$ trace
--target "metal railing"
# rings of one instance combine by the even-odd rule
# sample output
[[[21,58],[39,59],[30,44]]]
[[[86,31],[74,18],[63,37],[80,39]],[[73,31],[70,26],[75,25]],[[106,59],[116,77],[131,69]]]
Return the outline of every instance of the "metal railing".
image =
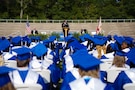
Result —
[[[135,19],[102,19],[102,22],[105,23],[112,23],[115,22],[113,23],[127,22],[135,22]],[[0,19],[0,23],[26,23],[27,22],[27,19]],[[93,19],[88,19],[86,20],[67,20],[69,24],[70,23],[97,23],[100,21],[97,19],[93,20],[95,19],[91,20]],[[30,23],[61,23],[65,20],[28,20]]]

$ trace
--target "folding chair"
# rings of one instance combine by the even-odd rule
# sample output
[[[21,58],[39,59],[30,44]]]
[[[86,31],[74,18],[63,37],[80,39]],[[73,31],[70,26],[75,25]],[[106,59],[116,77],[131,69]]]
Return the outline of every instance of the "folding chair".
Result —
[[[101,63],[100,66],[100,70],[102,71],[106,71],[112,66],[112,62],[110,61],[104,61],[104,63]]]
[[[15,85],[16,90],[42,90],[42,86],[39,84],[19,84]]]
[[[124,85],[123,88],[125,90],[135,90],[135,83],[128,83]]]
[[[111,83],[113,83],[117,77],[120,72],[124,70],[128,70],[125,68],[117,68],[115,69],[111,69],[107,70],[107,81]]]
[[[46,69],[31,69],[34,71],[38,73],[45,79],[45,83],[50,83],[51,79],[50,81],[50,72],[51,74],[50,70]]]
[[[17,62],[14,60],[5,60],[4,65],[9,67],[16,68],[17,68]]]

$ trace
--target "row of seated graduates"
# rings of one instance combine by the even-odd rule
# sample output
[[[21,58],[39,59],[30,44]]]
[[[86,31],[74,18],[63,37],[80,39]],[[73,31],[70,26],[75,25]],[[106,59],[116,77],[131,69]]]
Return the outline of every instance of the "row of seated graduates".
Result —
[[[120,47],[121,47],[120,43],[118,42],[116,42],[118,46],[120,46],[118,48],[121,50],[123,48],[119,48]],[[90,44],[92,48],[94,48],[94,44],[91,40],[92,44]],[[76,51],[74,50],[70,50],[71,53],[73,53]],[[129,46],[132,48],[133,46],[132,42]],[[68,44],[71,44],[69,43],[73,41],[68,40],[70,41],[67,43],[67,45],[68,46]],[[107,47],[107,51],[108,53],[108,49]],[[89,50],[90,51],[93,49]],[[117,51],[116,49],[115,52]],[[69,47],[67,47],[65,47],[67,48]],[[74,44],[73,43],[73,45],[74,45]],[[76,47],[75,46],[75,48],[76,48]],[[78,47],[77,46],[77,48],[78,48]],[[74,52],[72,52],[72,51],[73,51]]]
[[[30,54],[30,49],[29,49],[26,47],[21,46],[21,45],[19,39],[21,38],[16,38],[15,36],[15,40],[15,43],[13,43],[14,41],[13,39],[14,39],[14,37],[12,40],[12,44],[11,44],[5,37],[1,39],[0,44],[1,48],[0,46],[0,50],[2,54],[2,58],[3,62],[12,60],[13,61],[14,59],[17,63],[16,62],[17,66],[16,64],[17,67],[11,66],[9,67],[14,67],[14,71],[12,72],[10,72],[9,76],[10,76],[10,80],[11,80],[13,85],[14,85],[18,82],[20,83],[23,82],[23,83],[28,82],[30,83],[28,79],[30,78],[34,78],[32,77],[29,77],[30,73],[32,74],[32,73],[29,69],[28,72],[26,69],[29,62],[29,59],[31,55]],[[39,74],[35,74],[33,73],[35,75],[34,77],[39,77],[36,79],[35,78],[32,80],[35,80],[34,82],[39,83],[44,90],[46,89],[44,88],[47,88],[45,83],[44,82],[44,81],[40,75]],[[3,71],[4,69],[6,74],[6,69],[8,70],[12,68],[6,67],[4,64],[3,66],[2,64],[1,69],[3,68]],[[16,52],[17,55],[15,55],[14,56],[13,53],[13,48],[15,48],[15,46],[17,51]],[[5,79],[5,82],[4,81],[1,82],[2,85],[2,83],[5,84],[7,83],[4,83],[7,82],[8,83],[9,79],[9,78],[7,79]],[[11,90],[15,90],[14,89],[15,86],[11,88],[10,86],[10,88]],[[25,70],[21,70],[20,72],[19,68],[24,69],[25,67]],[[7,85],[8,87],[8,84],[5,86],[2,87],[5,88],[6,88]],[[9,56],[13,54],[13,57]],[[16,73],[13,72],[18,72],[18,74]],[[17,43],[16,42],[18,42],[20,43]],[[32,81],[30,82],[33,83]],[[15,78],[14,76],[15,74]],[[14,75],[11,75],[12,74]],[[11,78],[12,77],[14,78]],[[37,79],[37,82],[36,81]],[[11,86],[11,83],[10,84]]]
[[[53,40],[48,40],[52,37],[50,37],[47,39],[43,41],[40,40],[40,37],[34,37],[30,38],[27,36],[22,37],[18,36],[14,37],[10,37],[8,40],[10,41],[8,42],[11,42],[10,46],[1,52],[9,52],[11,49],[12,48],[20,46],[24,46],[29,47],[33,44],[36,44],[40,42],[44,43],[45,46],[51,50],[53,51],[49,53],[53,54],[51,55],[54,55],[53,62],[54,63],[47,68],[48,69],[51,71],[51,76],[50,74],[51,80],[51,81],[52,86],[50,87],[54,88],[54,87],[56,88],[58,83],[60,79],[60,70],[58,66],[57,67],[57,63],[59,60],[58,61],[59,55],[55,54],[57,53],[54,54],[54,52],[56,49],[53,48],[56,47],[57,47],[58,43],[56,46],[53,42]],[[43,56],[37,57],[36,55],[33,55],[33,57],[36,56],[37,59],[39,60],[43,60],[45,55],[47,54],[46,52]],[[8,59],[11,60],[15,60],[16,58],[17,57],[12,58],[14,57]],[[4,37],[2,37],[2,39],[7,39]],[[55,51],[59,53],[58,48],[57,51]],[[23,41],[22,38],[26,39]],[[51,36],[54,38],[57,38],[55,37]]]
[[[25,46],[30,47],[30,45],[37,43],[42,42],[39,36],[34,36],[29,38],[28,36],[20,37],[22,36],[17,36],[15,37],[9,37],[8,39],[11,44],[10,44],[9,48],[7,48],[2,52],[9,52],[9,51],[12,47],[21,46]],[[45,46],[49,48],[53,51],[58,52],[58,53],[56,53],[56,56],[60,56],[58,55],[57,55],[59,52],[59,49],[56,50],[57,46],[58,48],[58,43],[54,44],[54,42],[53,41],[45,40],[43,42]],[[3,37],[1,39],[3,40],[7,38]],[[36,57],[39,59],[41,59],[41,57]],[[57,63],[58,59],[54,62]],[[55,57],[58,58],[60,57]],[[55,36],[54,38],[56,38]]]
[[[70,43],[69,41],[68,44]],[[94,46],[93,43],[92,45]],[[47,46],[49,46],[48,44]],[[117,43],[118,43],[118,42],[117,41]],[[68,46],[68,45],[67,44],[67,46]],[[92,48],[93,48],[93,47],[92,46]],[[54,48],[53,47],[53,49],[54,49]],[[75,50],[74,51],[75,53]],[[90,51],[91,51],[91,50],[90,49]]]
[[[132,74],[133,74],[134,70],[132,71],[133,68],[135,68],[134,57],[135,47],[134,42],[134,38],[127,36],[119,36],[115,35],[113,38],[116,40],[115,45],[113,45],[111,49],[112,49],[114,50],[116,55],[118,56],[118,55],[125,58],[125,62],[124,60],[125,65],[129,66],[127,67],[125,66],[121,68],[126,68],[126,70],[121,70],[121,71],[118,75],[113,83],[111,83],[113,86],[115,90],[117,89],[118,90],[124,90],[124,85],[128,83],[133,83],[132,78],[133,80],[133,77],[129,75]],[[111,46],[110,44],[109,46]],[[118,66],[117,68],[119,68]],[[127,72],[129,73],[126,73]]]
[[[76,78],[76,76],[72,77],[73,76],[67,73],[69,73],[71,69],[74,65],[71,64],[72,62],[72,60],[70,64],[69,62],[69,60],[67,56],[70,55],[72,55],[78,51],[78,50],[83,49],[87,49],[87,45],[88,46],[86,42],[85,46],[86,44],[86,48],[84,45],[80,44],[80,43],[76,38],[72,37],[70,39],[70,37],[65,40],[67,42],[66,46],[63,50],[63,52],[65,52],[64,56],[63,54],[59,56],[64,60],[63,64],[63,68],[62,75],[63,73],[62,77],[63,75],[62,79],[63,77],[63,82],[61,88],[63,90],[67,89],[66,88],[66,84],[70,83],[70,82]],[[93,45],[91,46],[93,49],[94,44],[93,43],[89,45]],[[69,52],[66,51],[69,50]],[[90,35],[85,35],[88,36]]]
[[[11,44],[11,48],[13,46],[15,47],[15,46],[26,46],[29,47],[30,45],[34,43],[37,43],[41,41],[40,36],[32,36],[33,37],[23,36],[22,38],[21,36],[10,37],[8,39]],[[57,46],[53,42],[45,43],[46,47],[50,48],[50,49],[54,50],[55,47]],[[5,37],[2,37],[2,39],[5,39]],[[7,49],[8,49],[8,48]],[[8,51],[8,50],[7,50]]]
[[[122,39],[124,38],[120,36],[119,38],[119,36],[115,35],[114,36],[115,42],[111,43],[110,42],[107,46],[106,53],[109,53],[114,51],[115,52],[114,56],[117,52],[118,55],[120,55],[119,52],[122,53],[124,53],[120,51],[123,49],[130,48],[134,48],[133,38],[127,37],[125,35],[126,40],[127,41],[129,42],[125,42],[125,40]],[[87,39],[85,40],[92,40],[89,42],[92,42],[92,45],[93,47],[91,47],[95,49],[95,47],[93,46],[97,46],[95,45],[94,45],[96,43],[94,41],[90,38],[87,37],[90,37],[86,35],[86,37]],[[109,41],[113,40],[112,39],[112,38],[110,35],[106,38],[109,38],[103,43],[105,44]],[[74,52],[77,50],[70,50],[71,53],[70,54],[76,53]],[[70,39],[72,40],[69,40],[68,44],[73,41],[74,41],[74,39]],[[78,48],[77,46],[76,49],[78,49],[81,47]],[[65,71],[64,73],[63,77],[65,75]],[[107,82],[103,80],[103,82],[106,82],[107,84]],[[89,46],[87,44],[89,43],[87,43],[86,46]],[[101,60],[103,57],[100,57]],[[125,45],[126,44],[126,47],[124,47]],[[121,40],[118,39],[120,38]],[[93,41],[94,43],[94,44],[93,44]],[[69,49],[68,47],[67,49]],[[72,49],[71,47],[70,49]],[[90,49],[89,51],[91,51]],[[106,78],[106,75],[105,76]]]
[[[58,84],[59,86],[60,74],[61,74],[59,66],[58,67],[59,61],[59,45],[56,40],[56,36],[49,36],[51,37],[47,37],[49,38],[42,41],[41,40],[37,41],[37,39],[34,41],[32,42],[41,42],[39,41],[43,42],[43,44],[50,50],[47,50],[51,52],[48,54],[51,54],[53,56],[52,61],[53,59],[53,64],[52,64],[49,66],[48,66],[47,70],[48,68],[51,72],[51,76],[50,74],[51,80],[51,86],[50,86],[52,90],[54,89],[54,90],[58,88],[59,87]],[[38,60],[42,60],[43,59],[44,61],[44,56],[48,53],[45,53],[45,54],[39,57],[37,57]]]

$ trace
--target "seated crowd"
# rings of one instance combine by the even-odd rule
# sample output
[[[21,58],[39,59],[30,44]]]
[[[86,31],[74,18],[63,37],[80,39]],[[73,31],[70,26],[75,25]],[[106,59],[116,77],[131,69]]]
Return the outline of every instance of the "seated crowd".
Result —
[[[128,83],[135,83],[135,52],[134,39],[130,37],[126,36],[120,36],[116,35],[112,36],[110,35],[106,36],[94,35],[92,36],[88,34],[83,34],[78,39],[74,37],[65,37],[63,43],[61,43],[57,40],[56,36],[51,36],[47,39],[41,40],[39,36],[27,37],[29,36],[19,36],[11,37],[7,38],[3,37],[0,38],[0,79],[1,79],[0,86],[0,90],[17,90],[17,85],[28,84],[28,85],[37,84],[41,86],[41,90],[54,90],[58,89],[63,90],[116,90],[124,90],[124,85]],[[120,71],[112,83],[108,79],[108,70],[119,69]],[[46,77],[45,79],[43,75],[35,71],[37,70],[41,71],[46,70],[50,70],[50,81],[48,82]],[[8,61],[16,61],[16,66],[9,66],[4,64]],[[108,67],[104,64],[110,62]],[[104,65],[106,68],[103,70]]]

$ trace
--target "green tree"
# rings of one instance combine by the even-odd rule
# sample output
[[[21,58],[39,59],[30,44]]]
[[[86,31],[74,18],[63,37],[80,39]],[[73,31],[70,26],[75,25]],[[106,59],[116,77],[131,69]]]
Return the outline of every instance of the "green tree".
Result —
[[[74,0],[0,0],[0,18],[4,18],[13,19],[15,18],[26,19],[27,15],[29,16],[29,19],[62,19],[60,20],[67,19],[97,19],[101,16],[103,19],[110,18],[108,19],[115,18],[135,18],[135,0],[120,0],[118,3],[117,0],[76,0],[78,1]]]
[[[24,10],[27,9],[28,5],[31,4],[32,4],[32,0],[16,0],[20,5],[20,19],[22,19],[23,18]]]

